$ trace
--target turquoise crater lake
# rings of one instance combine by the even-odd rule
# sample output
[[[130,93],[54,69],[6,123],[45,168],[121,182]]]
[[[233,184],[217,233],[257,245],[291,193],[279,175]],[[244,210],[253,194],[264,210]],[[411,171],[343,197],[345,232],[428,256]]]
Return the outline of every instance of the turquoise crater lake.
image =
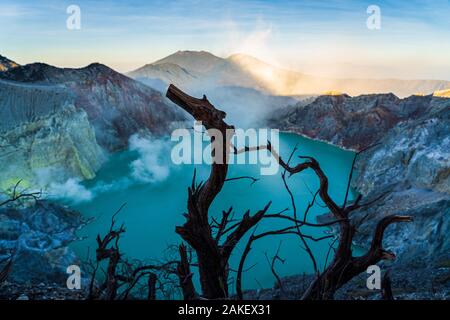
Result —
[[[71,207],[80,211],[84,216],[95,219],[79,231],[78,235],[85,238],[70,245],[81,259],[85,258],[90,248],[91,255],[96,246],[95,238],[98,233],[103,235],[109,228],[112,214],[123,204],[127,204],[117,216],[117,224],[125,223],[126,232],[121,239],[121,250],[128,258],[149,261],[163,258],[167,253],[167,247],[181,243],[181,239],[175,232],[175,227],[184,223],[183,213],[186,212],[187,190],[192,181],[195,167],[197,171],[197,182],[207,177],[209,172],[209,165],[174,165],[170,158],[170,145],[176,143],[166,140],[169,152],[162,152],[158,159],[156,179],[149,181],[136,180],[134,171],[141,163],[139,159],[143,156],[138,149],[113,154],[100,170],[95,179],[83,183],[83,187],[92,195],[88,200],[76,203],[69,203]],[[272,205],[269,211],[275,213],[289,207],[287,214],[292,214],[290,199],[281,179],[281,167],[277,175],[261,177],[259,165],[230,165],[229,177],[252,176],[260,179],[251,186],[251,181],[246,179],[227,182],[219,197],[214,202],[211,211],[213,216],[220,217],[222,211],[232,206],[236,217],[242,216],[247,209],[253,214],[271,200]],[[243,284],[245,288],[272,287],[275,280],[270,270],[265,253],[270,257],[274,255],[281,241],[280,255],[286,262],[277,264],[277,272],[283,276],[312,272],[312,265],[298,238],[292,235],[265,238],[255,243],[246,263],[246,267],[257,264],[244,274]],[[320,142],[314,141],[294,134],[280,133],[280,155],[286,160],[296,145],[298,149],[296,155],[312,156],[317,159],[330,180],[329,191],[334,200],[339,204],[343,203],[349,174],[354,153]],[[302,216],[304,210],[312,197],[311,193],[316,191],[319,183],[317,178],[310,169],[288,179],[288,183],[295,196],[299,215]],[[323,268],[330,241],[329,239],[318,243],[310,242],[312,248],[320,267]],[[268,219],[258,225],[257,232],[285,226],[285,222]],[[310,212],[308,221],[315,222],[314,216],[328,212],[320,199]],[[246,238],[236,249],[232,257],[230,267],[236,270]],[[322,236],[327,232],[327,228],[302,228],[307,235]],[[291,163],[295,164],[302,161],[295,156]],[[230,280],[234,281],[234,273],[230,272]],[[230,288],[234,293],[234,284]]]

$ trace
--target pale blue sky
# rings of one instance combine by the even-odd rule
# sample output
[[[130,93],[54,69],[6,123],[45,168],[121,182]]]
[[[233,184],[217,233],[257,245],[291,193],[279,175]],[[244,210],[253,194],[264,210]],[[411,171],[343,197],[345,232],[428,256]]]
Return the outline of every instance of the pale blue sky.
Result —
[[[448,0],[421,1],[395,1],[391,0],[349,1],[338,0],[330,1],[270,1],[254,0],[212,1],[192,0],[122,1],[0,0],[0,53],[20,63],[40,61],[60,66],[77,67],[86,65],[94,61],[104,63],[120,71],[127,71],[161,58],[178,50],[205,50],[224,57],[236,52],[247,53],[277,65],[313,74],[342,77],[393,78],[415,78],[450,79],[450,4]],[[81,7],[81,30],[71,31],[66,29],[66,9],[71,3]],[[370,30],[366,28],[367,7],[372,4],[381,7],[381,30]]]

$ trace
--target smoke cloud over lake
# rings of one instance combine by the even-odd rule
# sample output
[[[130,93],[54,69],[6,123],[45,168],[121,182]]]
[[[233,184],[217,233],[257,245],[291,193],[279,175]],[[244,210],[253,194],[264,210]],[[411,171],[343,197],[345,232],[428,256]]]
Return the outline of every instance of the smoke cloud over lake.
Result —
[[[139,154],[139,158],[135,160],[130,164],[131,172],[131,176],[138,181],[148,183],[161,182],[168,178],[170,170],[167,160],[170,153],[170,146],[167,141],[141,137],[137,135],[133,135],[130,139],[130,143],[129,148],[131,151],[135,151]]]
[[[94,200],[97,195],[115,191],[124,190],[133,185],[161,182],[169,178],[171,162],[170,161],[170,139],[158,138],[150,136],[143,136],[135,134],[131,137],[129,141],[129,148],[126,152],[132,152],[136,155],[130,161],[128,168],[123,169],[127,171],[122,176],[105,181],[98,181],[93,185],[89,185],[89,181],[83,181],[79,178],[75,177],[69,177],[62,181],[60,179],[66,175],[60,170],[40,170],[36,173],[38,177],[39,184],[42,188],[45,197],[53,199],[58,199],[76,203],[88,202]]]

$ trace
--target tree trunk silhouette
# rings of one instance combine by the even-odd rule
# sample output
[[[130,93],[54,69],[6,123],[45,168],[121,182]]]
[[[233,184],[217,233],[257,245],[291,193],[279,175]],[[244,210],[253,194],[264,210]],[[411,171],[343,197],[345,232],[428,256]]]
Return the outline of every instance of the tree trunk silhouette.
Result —
[[[302,156],[298,157],[307,161],[292,167],[280,157],[276,150],[274,150],[269,142],[267,145],[254,147],[250,148],[248,147],[236,152],[245,152],[265,149],[271,152],[273,156],[277,159],[279,163],[291,176],[309,169],[313,170],[320,182],[318,193],[319,196],[331,213],[339,227],[339,233],[337,249],[333,259],[325,271],[321,273],[316,269],[316,277],[302,297],[305,300],[326,300],[333,299],[335,292],[351,279],[367,269],[370,265],[374,265],[383,260],[394,260],[396,257],[394,253],[385,250],[382,246],[382,242],[385,230],[390,224],[398,222],[408,222],[412,221],[412,217],[399,215],[390,215],[385,217],[379,221],[375,229],[370,248],[363,256],[358,257],[354,257],[352,253],[352,243],[356,230],[355,226],[351,222],[349,215],[354,211],[362,207],[368,206],[380,199],[378,198],[364,204],[360,204],[362,196],[358,196],[354,203],[347,206],[347,199],[356,158],[360,153],[365,151],[367,148],[356,153],[348,181],[347,190],[343,206],[338,206],[328,193],[328,179],[315,158]],[[297,233],[301,236],[307,252],[311,253],[309,248],[303,238],[302,234],[299,230]],[[294,221],[298,225],[306,221]],[[314,265],[316,264],[314,257],[310,255]],[[289,195],[293,195],[287,187]],[[295,209],[295,204],[293,200],[294,211]],[[310,206],[306,209],[309,210]]]
[[[177,267],[177,273],[182,291],[184,300],[192,300],[196,299],[197,295],[192,280],[192,273],[190,270],[190,265],[187,253],[186,245],[181,244],[179,247],[180,261]]]
[[[221,134],[220,141],[215,140],[212,136],[212,143],[217,147],[212,149],[212,163],[209,178],[203,183],[196,184],[195,175],[191,186],[188,190],[188,201],[187,205],[188,211],[184,225],[176,227],[176,232],[196,251],[203,297],[210,299],[228,298],[228,261],[233,249],[246,232],[259,222],[271,203],[251,217],[248,211],[242,219],[228,235],[223,244],[217,241],[225,232],[223,227],[214,235],[210,224],[209,209],[212,202],[220,192],[226,180],[228,169],[228,161],[231,148],[231,139],[234,134],[234,127],[227,124],[224,120],[226,113],[218,110],[207,100],[206,96],[200,99],[189,96],[173,85],[169,85],[166,95],[169,99],[189,113],[196,121],[200,121],[207,130],[218,130]],[[225,211],[222,227],[229,222],[228,217]]]

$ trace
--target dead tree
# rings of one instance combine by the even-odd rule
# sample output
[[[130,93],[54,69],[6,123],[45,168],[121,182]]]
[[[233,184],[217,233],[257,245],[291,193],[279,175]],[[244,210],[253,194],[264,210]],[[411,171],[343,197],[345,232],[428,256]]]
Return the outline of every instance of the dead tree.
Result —
[[[358,196],[354,203],[347,205],[348,197],[353,170],[353,165],[349,177],[346,194],[343,205],[339,206],[331,197],[328,192],[328,179],[315,158],[299,156],[300,159],[307,160],[294,166],[289,166],[289,161],[285,162],[272,147],[270,141],[267,145],[259,146],[250,148],[246,147],[238,152],[245,152],[265,149],[271,152],[278,161],[282,168],[292,176],[306,170],[312,170],[319,179],[320,185],[317,193],[334,218],[334,222],[338,225],[339,233],[334,258],[324,271],[320,273],[316,267],[316,278],[304,294],[303,299],[310,300],[322,300],[333,299],[335,292],[346,283],[354,277],[363,272],[371,265],[376,264],[382,260],[391,260],[395,259],[395,254],[384,249],[382,245],[385,230],[390,224],[398,222],[409,222],[413,220],[410,216],[394,215],[387,216],[380,220],[375,228],[370,247],[364,255],[357,257],[353,257],[352,244],[356,229],[350,218],[351,213],[360,208],[368,206],[379,200],[379,197],[363,204],[361,203],[362,197]],[[353,163],[354,166],[356,157],[366,149],[356,153]],[[293,221],[297,224],[302,223],[302,221]],[[315,259],[310,255],[314,265]],[[307,245],[306,250],[310,253]],[[298,234],[302,234],[297,230]]]
[[[29,200],[33,200],[36,202],[40,199],[42,195],[42,191],[34,192],[28,192],[26,189],[20,190],[19,189],[22,180],[20,180],[11,188],[10,192],[6,192],[8,198],[0,203],[0,207],[10,205],[14,203],[20,202],[22,200],[28,201]],[[0,269],[0,284],[6,281],[8,277],[12,270],[15,254],[15,250],[12,250],[5,259],[0,260],[0,266],[2,266]]]
[[[179,279],[179,284],[182,291],[184,300],[193,300],[197,298],[197,294],[195,288],[193,284],[192,279],[193,274],[190,269],[190,260],[188,257],[186,245],[182,244],[179,247],[180,261],[177,266],[177,275]]]
[[[2,266],[0,269],[0,285],[5,282],[6,282],[7,279],[12,270],[13,263],[14,253],[11,253],[5,258],[1,260],[0,261],[0,266]]]
[[[412,220],[410,216],[390,215],[380,220],[375,229],[370,248],[363,256],[353,257],[352,244],[356,229],[350,218],[350,214],[357,209],[372,204],[373,201],[362,204],[360,195],[353,204],[347,205],[349,191],[353,168],[350,173],[344,204],[340,207],[328,194],[328,179],[317,161],[311,157],[299,157],[303,162],[291,167],[289,161],[285,162],[272,147],[269,141],[267,145],[245,147],[239,150],[232,146],[231,139],[234,133],[234,127],[227,124],[224,120],[226,114],[213,106],[204,95],[202,99],[193,98],[171,84],[165,96],[184,109],[197,121],[201,121],[207,130],[213,129],[221,131],[222,141],[215,145],[222,148],[218,154],[212,153],[213,161],[209,178],[204,183],[196,184],[194,175],[192,186],[188,190],[188,211],[185,224],[176,228],[176,232],[196,251],[202,289],[204,297],[209,299],[228,298],[228,259],[239,240],[263,218],[284,218],[293,222],[294,226],[257,235],[253,234],[247,244],[239,268],[242,273],[243,264],[254,241],[266,236],[294,233],[300,236],[307,252],[309,248],[298,226],[306,225],[323,226],[318,224],[310,224],[306,221],[307,211],[303,220],[280,214],[266,214],[270,204],[251,217],[247,212],[241,220],[228,229],[224,227],[229,221],[229,211],[223,213],[222,222],[217,224],[219,229],[216,237],[213,236],[209,214],[209,207],[222,188],[226,180],[230,150],[236,154],[267,149],[276,158],[283,169],[291,176],[306,170],[312,170],[319,179],[320,186],[313,200],[319,196],[334,218],[330,225],[336,223],[339,228],[338,242],[333,259],[322,273],[315,267],[316,277],[303,296],[304,299],[332,299],[336,290],[372,265],[384,259],[395,259],[395,254],[383,249],[382,242],[385,230],[391,224],[397,222],[407,222]],[[219,243],[220,236],[232,229],[224,243]],[[238,296],[242,297],[240,290],[241,274],[238,273],[237,282]],[[309,249],[310,256],[315,266],[314,258]],[[321,239],[310,238],[319,242]],[[211,137],[212,143],[217,142]]]
[[[262,209],[253,215],[246,212],[241,220],[229,227],[231,210],[223,213],[222,220],[216,224],[217,229],[214,234],[210,219],[209,210],[212,202],[220,192],[227,178],[229,154],[230,156],[231,139],[234,134],[234,127],[227,124],[224,120],[226,114],[212,106],[204,95],[202,99],[194,98],[186,94],[171,84],[166,94],[168,98],[186,111],[197,121],[201,121],[207,130],[218,130],[221,134],[221,141],[216,141],[214,136],[210,138],[215,146],[212,153],[212,162],[210,174],[206,182],[197,184],[194,176],[192,185],[188,190],[188,199],[186,221],[184,225],[176,227],[176,232],[195,250],[198,261],[201,287],[204,298],[211,299],[228,298],[228,261],[236,245],[246,233],[260,221],[270,206],[270,202]],[[225,236],[225,240],[221,241]]]
[[[300,156],[299,159],[307,160],[294,166],[290,166],[289,161],[285,162],[272,147],[270,142],[266,145],[251,148],[246,147],[239,152],[245,152],[265,149],[271,152],[273,156],[277,159],[279,163],[291,176],[307,170],[312,170],[319,179],[320,185],[317,193],[333,217],[339,228],[338,243],[333,260],[321,274],[316,267],[316,278],[303,296],[304,299],[324,300],[333,299],[335,292],[352,278],[364,271],[371,265],[376,264],[382,260],[391,260],[395,259],[395,254],[384,249],[382,245],[385,230],[390,224],[398,222],[408,222],[412,221],[412,217],[399,215],[390,215],[385,217],[379,221],[374,231],[371,244],[369,249],[363,256],[357,257],[353,257],[352,244],[356,229],[350,218],[350,214],[359,208],[369,206],[381,198],[381,196],[363,204],[361,202],[362,197],[359,195],[353,204],[347,205],[348,195],[356,157],[367,149],[362,150],[356,154],[354,159],[348,182],[346,194],[343,205],[339,206],[331,197],[328,192],[328,179],[315,158]],[[314,258],[310,257],[315,265]],[[309,251],[307,245],[305,250]],[[300,223],[295,221],[296,224]]]
[[[110,228],[106,235],[102,237],[99,234],[96,239],[97,243],[95,262],[91,276],[91,280],[89,290],[89,299],[107,300],[127,300],[135,289],[141,284],[143,279],[147,278],[147,282],[143,285],[147,287],[147,298],[150,300],[156,300],[157,285],[160,281],[158,275],[162,276],[162,273],[173,275],[178,275],[176,267],[181,263],[178,261],[170,261],[158,264],[144,264],[139,261],[130,261],[124,258],[119,247],[119,240],[125,229],[123,225],[117,228],[115,218],[124,206],[123,204],[120,208],[112,217]],[[101,265],[102,261],[106,261],[106,267],[104,281],[98,286],[95,285],[96,277]]]
[[[384,275],[384,276],[381,283],[381,299],[384,300],[395,300],[394,296],[393,295],[391,284],[391,281],[388,270]]]
[[[281,258],[279,254],[279,253],[281,246],[282,242],[281,240],[274,256],[270,259],[269,258],[266,251],[265,255],[266,259],[270,267],[270,269],[272,273],[276,280],[276,287],[277,287],[283,291],[283,287],[281,279],[276,270],[276,266],[275,266],[277,261],[282,263],[283,264],[285,263],[285,259]]]
[[[347,196],[342,206],[337,205],[328,193],[328,179],[315,159],[308,157],[306,162],[301,163],[294,167],[290,167],[279,158],[280,164],[292,175],[303,171],[309,169],[313,170],[320,180],[319,195],[336,220],[338,220],[339,231],[337,248],[333,259],[325,271],[318,275],[304,295],[303,299],[312,299],[319,300],[333,299],[336,290],[372,265],[376,264],[382,260],[391,260],[395,259],[395,254],[384,249],[382,243],[385,230],[390,224],[398,222],[408,222],[413,220],[410,216],[392,215],[385,217],[379,221],[374,231],[370,247],[364,255],[357,257],[353,256],[352,244],[356,229],[355,225],[351,223],[350,214],[357,209],[370,203],[362,204],[360,195],[353,204],[346,206]],[[271,150],[270,144],[268,149]]]
[[[97,243],[95,266],[91,279],[89,290],[89,299],[114,300],[117,295],[117,291],[119,287],[119,280],[117,274],[117,269],[121,258],[121,254],[119,248],[119,242],[121,234],[125,232],[124,226],[122,225],[117,229],[115,229],[115,218],[116,216],[124,206],[123,204],[118,211],[112,216],[110,229],[104,237],[97,235],[96,239]],[[105,280],[99,288],[94,288],[95,280],[100,264],[103,260],[107,260],[107,270],[105,276]]]
[[[0,203],[0,207],[1,207],[8,204],[13,203],[19,202],[21,200],[32,200],[36,201],[40,200],[40,199],[42,195],[42,190],[38,191],[34,191],[28,192],[26,189],[20,190],[19,189],[22,180],[18,180],[16,184],[10,189],[10,192],[6,192],[4,193],[8,195],[8,198]]]

